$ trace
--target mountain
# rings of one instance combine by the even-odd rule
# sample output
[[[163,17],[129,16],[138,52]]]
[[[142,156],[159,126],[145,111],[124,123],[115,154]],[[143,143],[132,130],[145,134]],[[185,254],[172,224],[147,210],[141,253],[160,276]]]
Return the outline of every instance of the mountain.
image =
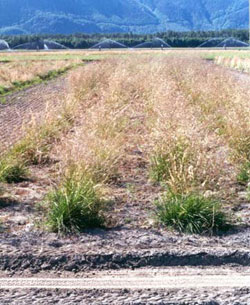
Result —
[[[91,33],[100,32],[104,33],[111,32],[127,32],[150,33],[159,31],[174,30],[180,31],[197,30],[215,30],[231,28],[248,28],[248,0],[38,0],[0,0],[0,33],[5,34],[38,33],[66,33],[82,32]]]

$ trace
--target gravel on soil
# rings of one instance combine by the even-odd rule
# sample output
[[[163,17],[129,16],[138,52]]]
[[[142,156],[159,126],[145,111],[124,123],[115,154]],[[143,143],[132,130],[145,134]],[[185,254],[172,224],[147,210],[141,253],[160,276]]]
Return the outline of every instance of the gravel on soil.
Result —
[[[34,304],[44,305],[51,304],[75,304],[108,305],[112,304],[121,305],[190,305],[250,305],[250,288],[242,288],[240,289],[197,289],[151,290],[130,290],[126,289],[116,290],[91,290],[87,291],[71,290],[47,290],[43,289],[17,290],[0,290],[0,303],[4,305],[11,304],[21,305]]]

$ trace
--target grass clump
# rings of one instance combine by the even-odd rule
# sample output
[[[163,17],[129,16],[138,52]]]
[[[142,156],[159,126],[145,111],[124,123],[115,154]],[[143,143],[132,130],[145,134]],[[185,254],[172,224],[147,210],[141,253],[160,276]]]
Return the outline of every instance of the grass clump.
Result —
[[[192,234],[213,234],[222,231],[227,231],[230,227],[230,222],[227,215],[222,210],[220,204],[216,200],[199,195],[193,194],[184,195],[167,193],[156,202],[156,211],[159,221],[168,227],[172,228],[180,232]]]
[[[29,134],[27,135],[10,149],[0,160],[0,181],[8,183],[17,183],[26,179],[28,174],[28,165],[33,165],[44,164],[50,161],[49,154],[51,146],[57,135],[58,130],[51,125],[42,127],[39,132],[34,130]]]
[[[243,164],[237,177],[237,181],[242,184],[247,184],[250,180],[250,162],[247,162]]]
[[[6,154],[1,157],[0,162],[0,181],[8,183],[17,183],[26,179],[28,175],[28,165],[34,165],[43,164],[49,162],[49,156],[50,148],[53,142],[58,135],[59,134],[60,126],[56,126],[55,124],[48,124],[46,127],[45,123],[40,129],[31,129],[30,133],[12,147]]]
[[[49,153],[52,145],[56,140],[64,129],[66,123],[58,120],[50,122],[46,122],[43,126],[36,126],[32,127],[25,137],[14,146],[11,152],[12,154],[20,157],[25,163],[33,165],[44,164],[50,161]]]
[[[17,183],[22,181],[26,179],[27,177],[28,172],[27,168],[23,162],[19,159],[17,158],[7,157],[0,160],[0,182],[9,183]]]
[[[79,177],[74,173],[66,177],[61,186],[48,195],[47,199],[48,205],[47,225],[51,231],[64,234],[71,233],[81,232],[86,229],[98,227],[102,226],[104,222],[103,212],[105,204],[103,200],[101,200],[91,179],[82,175]]]

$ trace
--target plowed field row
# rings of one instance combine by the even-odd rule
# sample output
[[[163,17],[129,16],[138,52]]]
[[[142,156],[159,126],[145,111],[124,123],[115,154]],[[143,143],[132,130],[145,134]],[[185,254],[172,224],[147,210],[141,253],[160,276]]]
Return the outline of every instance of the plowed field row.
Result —
[[[55,106],[59,104],[65,93],[66,87],[66,82],[65,77],[61,77],[48,83],[41,84],[28,89],[20,93],[16,93],[8,97],[7,97],[5,105],[0,105],[0,154],[4,152],[7,148],[14,144],[22,135],[24,130],[25,125],[35,116],[42,120],[43,118],[43,111],[48,107]]]

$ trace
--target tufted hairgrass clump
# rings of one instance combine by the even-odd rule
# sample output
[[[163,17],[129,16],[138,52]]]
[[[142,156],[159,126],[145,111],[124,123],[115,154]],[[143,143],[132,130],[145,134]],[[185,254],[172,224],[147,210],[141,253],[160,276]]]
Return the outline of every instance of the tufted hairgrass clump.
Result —
[[[22,181],[26,179],[27,177],[28,172],[27,168],[23,162],[17,158],[16,158],[7,157],[0,160],[0,182],[9,183],[17,183]]]
[[[155,203],[156,205],[156,213],[158,218],[161,223],[180,232],[192,234],[213,234],[222,231],[227,231],[230,227],[230,221],[227,215],[222,210],[220,204],[216,200],[199,195],[193,194],[182,195],[178,194],[167,193]]]
[[[25,137],[16,144],[14,146],[10,152],[12,155],[17,157],[22,160],[28,165],[36,165],[49,163],[50,160],[49,153],[52,146],[63,132],[66,128],[66,123],[62,120],[56,119],[53,121],[47,121],[42,125],[38,125],[31,126],[27,133]]]
[[[86,229],[91,228],[101,227],[104,222],[103,211],[105,206],[105,202],[99,198],[94,184],[90,178],[82,176],[78,177],[74,174],[65,178],[65,179],[61,186],[49,194],[47,198],[48,208],[47,225],[51,231],[63,234],[81,232]]]

